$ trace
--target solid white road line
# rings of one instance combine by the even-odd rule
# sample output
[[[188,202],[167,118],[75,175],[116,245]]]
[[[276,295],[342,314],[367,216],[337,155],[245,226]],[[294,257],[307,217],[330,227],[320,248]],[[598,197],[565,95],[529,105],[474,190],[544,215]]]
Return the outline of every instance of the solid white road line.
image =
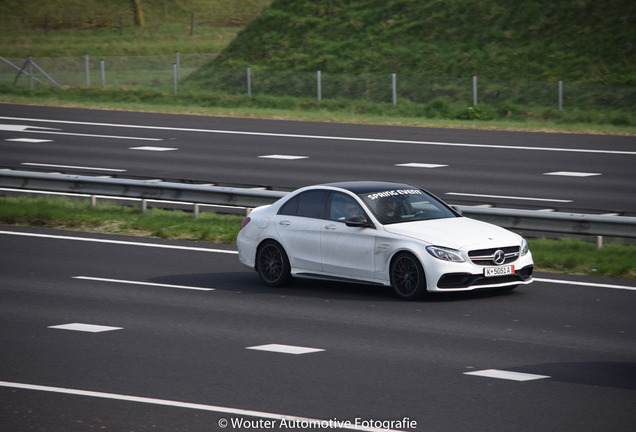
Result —
[[[0,387],[48,392],[113,400],[142,403],[165,406],[214,412],[229,415],[252,417],[263,419],[269,419],[279,421],[284,421],[288,424],[296,423],[301,424],[325,425],[326,430],[330,420],[317,419],[280,414],[201,404],[143,397],[66,388],[0,381]],[[358,425],[353,422],[342,421],[344,422],[338,422],[337,427],[350,430],[354,430],[374,432],[396,432],[395,430],[384,428],[376,428],[366,427],[362,425]],[[218,424],[222,427],[228,426],[228,423],[220,423],[227,419],[220,419]]]
[[[83,276],[72,276],[73,279],[83,280],[87,280],[105,282],[125,284],[139,285],[159,287],[163,287],[172,288],[192,290],[205,291],[212,291],[216,289],[212,288],[207,288],[190,286],[178,285],[143,282],[139,281],[123,280]]]
[[[58,235],[53,235],[34,233],[10,231],[0,231],[0,235],[12,235],[32,237],[66,240],[102,243],[124,245],[159,248],[183,250],[216,253],[232,254],[236,255],[239,252],[230,250],[215,249],[192,247],[153,243],[136,242],[104,239],[78,237]]]
[[[462,193],[454,192],[447,192],[446,195],[475,197],[486,198],[512,199],[517,200],[542,201],[551,202],[559,202],[563,203],[574,202],[571,200],[559,199],[537,198],[528,197],[508,196],[491,195],[481,194]]]
[[[148,141],[164,141],[160,138],[137,137],[123,136],[102,135],[96,134],[67,133],[65,132],[43,131],[37,131],[29,130],[23,132],[28,133],[35,133],[51,135],[75,136],[82,137],[100,138],[117,139],[133,140]]]
[[[65,165],[50,164],[40,163],[31,163],[25,162],[20,165],[30,166],[34,166],[52,168],[58,168],[79,169],[86,170],[103,171],[120,172],[124,172],[127,170],[123,169],[106,168],[92,167],[77,166]]]
[[[236,255],[239,252],[230,250],[202,248],[154,243],[135,242],[104,239],[79,237],[33,233],[14,231],[0,231],[0,235],[11,235],[33,237],[67,240],[115,244],[135,246],[160,248],[217,253],[232,254]],[[538,282],[560,284],[605,288],[629,290],[636,291],[636,287],[630,286],[571,281],[540,278],[533,278]]]
[[[563,280],[559,280],[539,278],[533,278],[534,281],[546,283],[561,284],[581,286],[594,287],[616,289],[629,290],[636,291],[636,287],[620,285],[606,284],[595,283],[587,282],[582,282]]]
[[[152,126],[105,123],[83,122],[59,120],[22,118],[0,116],[0,120],[12,120],[29,121],[51,123],[70,124],[115,127],[138,129],[163,130],[188,132],[207,133],[275,137],[331,140],[384,143],[440,146],[455,147],[492,148],[511,150],[522,150],[579,153],[608,154],[636,155],[636,151],[603,150],[595,149],[574,149],[551,147],[512,146],[488,144],[460,143],[400,140],[348,137],[292,134],[254,132],[219,130]]]

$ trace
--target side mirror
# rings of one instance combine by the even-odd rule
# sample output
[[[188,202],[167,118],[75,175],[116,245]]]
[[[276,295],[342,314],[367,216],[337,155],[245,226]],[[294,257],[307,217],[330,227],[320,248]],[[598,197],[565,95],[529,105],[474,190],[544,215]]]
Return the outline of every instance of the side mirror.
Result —
[[[372,227],[372,226],[369,222],[365,216],[359,215],[358,216],[354,216],[350,218],[345,221],[346,226],[353,227]]]

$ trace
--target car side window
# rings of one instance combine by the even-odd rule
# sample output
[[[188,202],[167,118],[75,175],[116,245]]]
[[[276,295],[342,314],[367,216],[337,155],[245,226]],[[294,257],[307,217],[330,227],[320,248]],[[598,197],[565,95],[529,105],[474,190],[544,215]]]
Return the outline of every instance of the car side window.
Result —
[[[362,208],[355,199],[345,194],[338,192],[333,192],[329,213],[329,220],[345,222],[348,219],[354,216],[361,216],[365,214]]]
[[[299,198],[300,197],[296,196],[289,200],[279,209],[278,214],[281,215],[295,216],[297,212],[298,206]]]
[[[329,192],[325,190],[312,190],[301,193],[288,201],[279,209],[278,214],[282,215],[306,217],[312,218],[323,219],[325,218],[327,199]]]

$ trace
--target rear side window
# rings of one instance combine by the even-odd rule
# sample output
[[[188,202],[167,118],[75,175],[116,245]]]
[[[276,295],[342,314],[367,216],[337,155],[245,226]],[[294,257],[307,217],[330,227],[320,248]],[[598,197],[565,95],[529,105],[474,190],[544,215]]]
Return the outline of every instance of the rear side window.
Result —
[[[312,190],[300,194],[291,199],[282,206],[278,213],[282,215],[297,216],[321,219],[325,218],[327,200],[329,192],[324,190]]]
[[[298,206],[299,197],[297,196],[296,196],[286,202],[279,210],[278,214],[283,215],[288,215],[292,216],[296,215]]]
[[[313,190],[302,193],[299,197],[297,216],[324,219],[325,214],[328,192],[323,190]]]

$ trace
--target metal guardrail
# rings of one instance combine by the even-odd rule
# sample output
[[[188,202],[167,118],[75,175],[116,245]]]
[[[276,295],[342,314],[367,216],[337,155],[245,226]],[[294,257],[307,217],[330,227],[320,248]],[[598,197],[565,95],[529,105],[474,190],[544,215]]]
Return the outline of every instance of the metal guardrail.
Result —
[[[177,183],[171,182],[112,178],[6,170],[0,170],[0,187],[66,193],[73,193],[153,200],[162,200],[204,204],[233,206],[251,208],[272,203],[289,192]],[[584,235],[636,238],[636,217],[595,215],[496,208],[485,208],[469,206],[455,206],[466,216],[495,224],[509,229]]]

